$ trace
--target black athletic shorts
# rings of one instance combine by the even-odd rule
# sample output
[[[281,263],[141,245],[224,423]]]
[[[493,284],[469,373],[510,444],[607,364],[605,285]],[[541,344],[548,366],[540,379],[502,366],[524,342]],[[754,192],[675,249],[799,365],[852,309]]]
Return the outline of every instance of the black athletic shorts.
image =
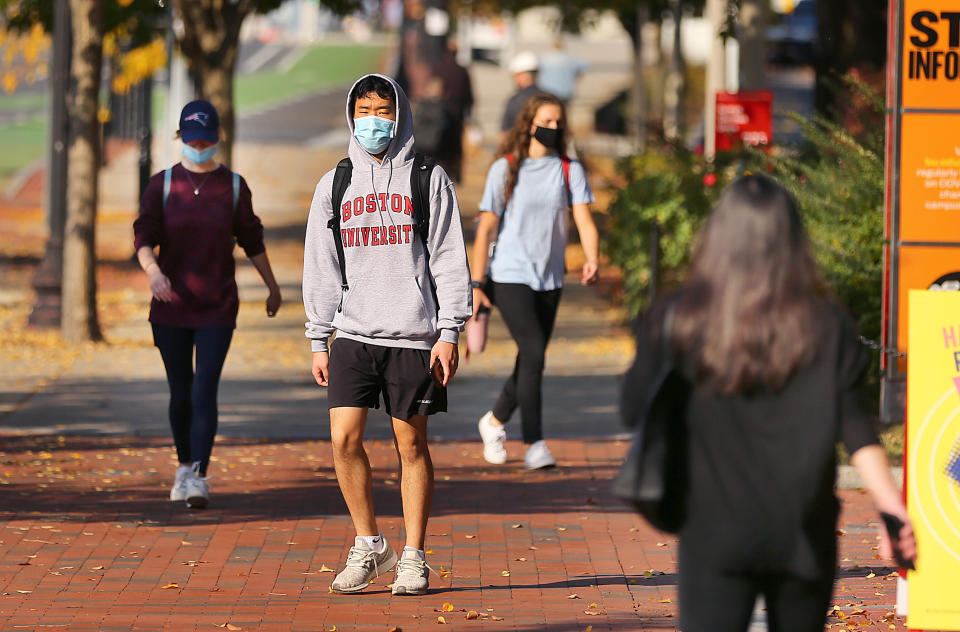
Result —
[[[382,393],[386,413],[395,419],[408,420],[414,415],[429,415],[447,410],[446,388],[436,383],[429,371],[430,350],[391,347],[369,344],[345,338],[336,338],[331,346],[328,392],[328,408],[345,407],[366,407],[379,408],[379,398]]]

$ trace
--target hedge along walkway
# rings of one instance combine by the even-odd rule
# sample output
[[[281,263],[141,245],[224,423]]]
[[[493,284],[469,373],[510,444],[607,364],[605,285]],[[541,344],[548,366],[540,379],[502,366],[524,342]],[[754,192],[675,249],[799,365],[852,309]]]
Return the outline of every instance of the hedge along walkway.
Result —
[[[459,630],[671,630],[676,628],[676,541],[651,529],[606,493],[607,483],[627,445],[615,440],[564,440],[551,443],[561,468],[531,474],[517,469],[517,461],[499,468],[480,461],[474,442],[443,442],[433,447],[438,484],[427,539],[427,560],[440,576],[431,576],[431,593],[422,597],[390,597],[388,573],[359,596],[330,594],[328,587],[354,536],[335,481],[327,441],[223,440],[211,468],[214,503],[205,511],[190,511],[167,500],[170,450],[165,440],[47,436],[6,438],[0,476],[0,630],[47,629],[82,630],[340,630],[420,630],[445,624]],[[876,559],[873,514],[864,493],[843,491],[842,552],[831,630],[904,630],[890,614],[896,590],[891,567]],[[389,442],[377,441],[368,446],[375,471],[374,493],[383,532],[395,547],[402,545],[402,523],[395,454]],[[511,454],[520,454],[520,445],[510,442]]]

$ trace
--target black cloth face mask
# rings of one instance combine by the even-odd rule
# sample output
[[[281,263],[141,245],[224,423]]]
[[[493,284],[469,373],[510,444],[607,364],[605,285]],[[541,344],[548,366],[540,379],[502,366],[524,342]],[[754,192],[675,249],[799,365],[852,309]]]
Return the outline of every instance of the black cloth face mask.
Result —
[[[533,137],[546,147],[557,150],[561,150],[560,144],[561,144],[563,129],[559,128],[555,129],[538,126],[533,134]]]

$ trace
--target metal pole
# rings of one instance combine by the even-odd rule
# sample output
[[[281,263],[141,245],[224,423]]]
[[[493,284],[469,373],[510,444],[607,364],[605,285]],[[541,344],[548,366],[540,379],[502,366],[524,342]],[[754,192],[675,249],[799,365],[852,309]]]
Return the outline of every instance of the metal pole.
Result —
[[[151,161],[152,127],[152,95],[153,79],[151,77],[144,80],[139,89],[140,104],[138,102],[138,113],[137,117],[139,125],[137,132],[137,137],[139,145],[139,198],[141,200],[150,178],[152,166]]]
[[[32,283],[36,293],[36,299],[28,321],[31,326],[42,327],[59,327],[61,320],[61,295],[64,227],[66,219],[67,155],[70,128],[67,107],[70,74],[71,38],[70,5],[68,0],[55,0],[53,27],[53,60],[51,74],[51,123],[49,137],[49,158],[47,192],[47,215],[49,234],[45,254]]]
[[[659,224],[655,221],[650,223],[649,268],[648,296],[649,304],[652,304],[656,299],[659,271]]]

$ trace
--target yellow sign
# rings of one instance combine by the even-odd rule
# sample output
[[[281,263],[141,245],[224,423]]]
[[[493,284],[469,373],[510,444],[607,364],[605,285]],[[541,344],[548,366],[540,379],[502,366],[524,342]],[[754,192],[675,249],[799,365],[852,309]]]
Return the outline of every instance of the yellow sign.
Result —
[[[905,0],[904,7],[902,90],[902,105],[906,108],[951,108],[960,107],[960,14],[956,0]]]
[[[909,604],[907,626],[912,629],[939,630],[960,630],[960,601],[957,588],[960,575],[960,293],[913,290],[909,292],[909,360],[907,382],[908,422],[907,451],[907,502],[909,514],[916,532],[919,553],[917,570],[909,573]]]

